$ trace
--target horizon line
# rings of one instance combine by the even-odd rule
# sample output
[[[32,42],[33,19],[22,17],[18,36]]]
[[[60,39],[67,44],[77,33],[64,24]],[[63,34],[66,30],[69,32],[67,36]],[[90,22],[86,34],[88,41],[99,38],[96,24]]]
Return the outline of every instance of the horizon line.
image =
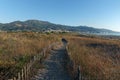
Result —
[[[120,32],[120,31],[118,31],[106,28],[98,28],[93,26],[85,25],[71,25],[67,24],[55,23],[50,21],[37,19],[27,19],[23,20],[16,20],[5,22],[0,22],[2,24],[7,24],[18,21],[23,22],[31,20],[41,21],[50,23],[58,25],[61,25],[73,27],[80,27],[81,26],[94,28],[99,29],[105,29],[117,32]]]

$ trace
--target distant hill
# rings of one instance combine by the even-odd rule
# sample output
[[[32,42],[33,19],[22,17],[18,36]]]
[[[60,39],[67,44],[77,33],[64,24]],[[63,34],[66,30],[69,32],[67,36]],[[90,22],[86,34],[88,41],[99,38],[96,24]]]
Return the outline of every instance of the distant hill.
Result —
[[[39,31],[40,32],[54,30],[58,30],[65,31],[76,32],[91,33],[116,33],[114,31],[105,29],[99,29],[91,27],[85,26],[70,26],[66,25],[54,24],[46,21],[34,20],[28,20],[26,21],[16,21],[9,23],[4,24],[0,23],[0,30],[5,31]]]

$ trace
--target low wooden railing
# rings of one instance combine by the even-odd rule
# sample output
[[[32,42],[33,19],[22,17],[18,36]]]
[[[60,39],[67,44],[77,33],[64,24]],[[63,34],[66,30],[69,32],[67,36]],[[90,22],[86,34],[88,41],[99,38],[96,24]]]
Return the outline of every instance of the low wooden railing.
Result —
[[[4,75],[5,76],[0,77],[0,80],[26,80],[30,80],[30,79],[33,74],[32,70],[36,61],[42,62],[42,58],[46,56],[47,51],[51,49],[55,44],[54,42],[53,44],[52,44],[47,47],[43,49],[41,53],[39,53],[32,58],[30,60],[17,74],[16,72],[16,76],[14,76],[10,79],[9,79],[8,75],[9,77],[9,72]],[[13,71],[14,73],[14,70]],[[10,75],[11,75],[11,74],[10,73]]]

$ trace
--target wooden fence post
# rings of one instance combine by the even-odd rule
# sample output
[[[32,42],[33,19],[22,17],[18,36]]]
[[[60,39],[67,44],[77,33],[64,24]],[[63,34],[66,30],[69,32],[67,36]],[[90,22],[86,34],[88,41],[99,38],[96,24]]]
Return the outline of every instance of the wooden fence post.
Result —
[[[26,67],[26,75],[27,79],[25,80],[28,80],[29,74],[28,70],[29,68],[29,62]]]
[[[34,62],[36,60],[36,56],[34,56]]]
[[[30,69],[32,65],[36,59],[36,55],[35,58],[35,60],[33,62],[31,59],[28,65],[27,64],[28,68],[27,68],[28,80],[29,80],[30,76]]]
[[[39,61],[41,57],[41,53],[39,53],[38,58]]]
[[[22,78],[20,79],[24,80],[24,69],[22,69],[21,72],[21,76]]]
[[[7,79],[10,80],[14,80],[12,79]]]
[[[46,49],[44,47],[43,51],[43,55],[45,58],[46,54]]]
[[[35,60],[39,60],[39,54],[36,55],[37,59]]]
[[[81,78],[80,66],[78,66],[78,70],[79,80],[81,80],[82,76]]]
[[[18,80],[21,80],[21,76],[19,71],[18,76]]]
[[[13,79],[13,80],[17,80],[15,76]]]
[[[29,80],[31,76],[31,71],[32,67],[35,62],[35,61],[40,60],[41,64],[42,62],[42,60],[46,55],[47,50],[50,50],[51,48],[52,47],[56,44],[51,44],[53,45],[50,45],[42,50],[42,52],[31,58],[30,62],[23,67],[20,73],[19,71],[17,74],[17,77],[13,77],[13,79],[7,79],[10,80]]]
[[[27,80],[26,70],[26,66],[24,66],[24,80]]]

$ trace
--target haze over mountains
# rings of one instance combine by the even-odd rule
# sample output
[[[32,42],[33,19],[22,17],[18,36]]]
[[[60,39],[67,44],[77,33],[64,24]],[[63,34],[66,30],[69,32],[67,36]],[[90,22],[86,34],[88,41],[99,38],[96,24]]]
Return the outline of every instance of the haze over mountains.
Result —
[[[111,30],[105,29],[99,29],[91,27],[85,26],[73,26],[63,25],[51,23],[46,21],[34,20],[28,20],[26,21],[15,21],[10,23],[6,23],[4,24],[0,23],[0,30],[3,31],[36,31],[41,32],[53,30],[67,31],[71,32],[75,32],[90,33],[98,34],[113,33],[118,33],[116,32]]]

